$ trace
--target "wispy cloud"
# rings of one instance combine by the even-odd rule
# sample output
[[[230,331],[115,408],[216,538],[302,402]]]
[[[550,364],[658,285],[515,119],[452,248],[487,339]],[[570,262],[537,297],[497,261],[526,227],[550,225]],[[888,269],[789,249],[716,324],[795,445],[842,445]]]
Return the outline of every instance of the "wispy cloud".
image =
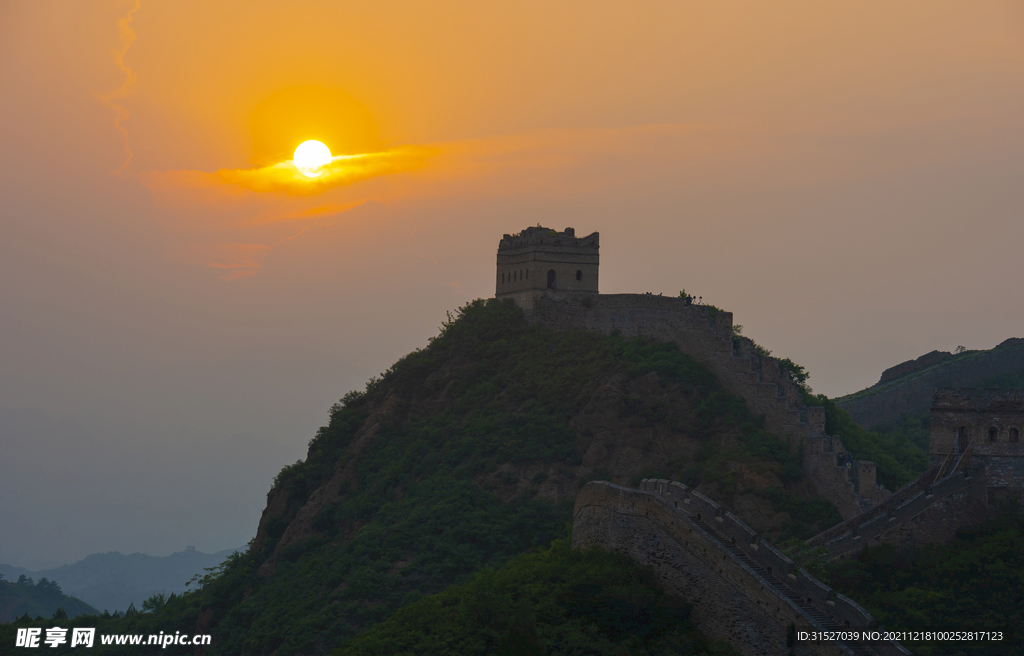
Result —
[[[333,157],[331,162],[322,168],[320,177],[310,178],[300,173],[291,160],[263,167],[248,169],[222,169],[215,172],[185,171],[152,172],[142,176],[143,182],[150,186],[163,188],[172,187],[208,188],[223,185],[238,187],[260,193],[275,193],[304,196],[317,194],[332,188],[347,185],[377,177],[410,171],[424,167],[429,159],[437,153],[438,148],[426,146],[403,146],[381,152],[338,156]]]
[[[122,123],[130,116],[127,108],[115,102],[116,99],[124,98],[132,94],[132,88],[137,79],[136,74],[124,63],[124,57],[137,36],[130,26],[133,15],[140,7],[140,1],[136,0],[135,4],[125,17],[118,21],[120,49],[113,51],[114,60],[119,69],[125,74],[124,82],[113,91],[107,94],[98,94],[98,98],[102,103],[113,111],[115,116],[115,126],[122,135],[124,140],[125,159],[121,166],[112,173],[119,177],[132,160],[133,154],[129,146],[128,134]]]

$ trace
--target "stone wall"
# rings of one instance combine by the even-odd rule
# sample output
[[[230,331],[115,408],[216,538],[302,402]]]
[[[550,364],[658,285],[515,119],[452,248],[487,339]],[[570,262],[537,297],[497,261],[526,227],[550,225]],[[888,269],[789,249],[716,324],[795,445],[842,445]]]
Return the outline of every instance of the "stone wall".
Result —
[[[975,385],[987,378],[1003,375],[1024,369],[1024,346],[1015,340],[1008,340],[995,349],[951,359],[892,382],[878,385],[851,396],[836,399],[837,404],[848,412],[853,420],[862,426],[869,429],[900,418],[902,413],[909,416],[925,414],[929,411],[936,388]]]
[[[964,451],[969,444],[975,457],[988,457],[994,463],[993,457],[1007,462],[999,468],[1009,471],[1013,469],[1012,462],[1024,458],[1024,443],[1019,439],[1024,427],[1024,391],[968,388],[937,389],[932,398],[929,444],[929,462],[934,465],[943,460],[949,452],[958,446],[958,440],[962,441],[959,451]],[[1018,483],[1024,482],[1024,478],[1017,478]]]
[[[743,398],[752,414],[764,416],[766,429],[780,436],[788,442],[793,453],[798,453],[804,437],[824,433],[825,416],[822,408],[805,406],[799,388],[780,371],[777,358],[758,356],[750,339],[742,338],[732,339],[732,314],[701,305],[686,305],[682,298],[657,296],[648,294],[603,294],[591,296],[560,292],[547,294],[535,300],[532,310],[526,312],[527,318],[557,330],[585,330],[608,334],[617,331],[625,338],[643,336],[676,343],[682,351],[710,369],[728,391]]]
[[[913,360],[907,361],[883,371],[878,384],[890,382],[896,380],[916,371],[920,371],[952,357],[953,353],[935,350],[931,352]]]
[[[751,414],[763,416],[765,428],[785,440],[793,454],[804,453],[804,473],[820,495],[834,503],[844,518],[852,517],[890,493],[876,486],[874,462],[860,461],[854,473],[836,467],[835,455],[823,456],[820,444],[812,443],[825,434],[824,408],[805,406],[800,388],[783,373],[776,358],[760,355],[751,339],[733,336],[733,314],[706,306],[688,304],[681,298],[642,294],[611,294],[587,295],[549,291],[524,312],[529,320],[562,331],[578,329],[610,334],[616,331],[626,338],[642,336],[676,343],[682,352],[692,357],[709,369],[729,392],[743,398]],[[811,440],[809,452],[805,445]]]
[[[839,437],[823,435],[805,438],[802,462],[804,480],[811,485],[817,495],[833,501],[842,517],[848,519],[857,516],[888,498],[892,494],[877,482],[876,464],[870,461],[854,460],[844,447]]]
[[[873,618],[853,601],[823,585],[758,536],[746,524],[705,497],[679,483],[662,480],[645,480],[640,491],[601,482],[589,482],[577,497],[574,510],[573,548],[598,548],[623,552],[642,565],[652,567],[667,592],[685,598],[693,607],[692,621],[699,630],[714,638],[725,638],[747,655],[788,654],[786,638],[789,625],[812,630],[833,630],[837,628],[876,628]],[[833,642],[795,644],[795,654],[847,654],[872,652],[880,656],[904,655],[910,653],[898,643],[889,642],[844,644]]]
[[[932,467],[920,477],[870,509],[827,530],[807,541],[808,545],[825,547],[830,560],[845,558],[867,547],[889,544],[901,547],[950,542],[955,536],[956,530],[987,518],[986,483],[984,468],[976,463],[971,467],[933,482],[939,468]]]

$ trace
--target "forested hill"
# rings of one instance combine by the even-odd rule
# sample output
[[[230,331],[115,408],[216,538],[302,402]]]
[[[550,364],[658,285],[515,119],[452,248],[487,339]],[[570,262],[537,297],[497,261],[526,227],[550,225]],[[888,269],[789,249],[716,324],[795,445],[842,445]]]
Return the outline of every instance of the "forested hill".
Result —
[[[185,582],[208,567],[215,566],[235,549],[209,554],[189,548],[165,557],[152,556],[140,553],[126,554],[115,552],[92,554],[77,562],[46,570],[34,571],[0,564],[0,574],[8,580],[17,580],[20,575],[57,582],[69,594],[100,610],[123,611],[131,605],[140,607],[144,600],[157,593],[172,594],[185,592]]]
[[[919,418],[928,416],[934,391],[938,387],[1024,387],[1024,338],[1010,338],[989,350],[966,350],[954,354],[936,351],[888,369],[877,384],[853,394],[835,399],[836,403],[850,414],[851,418],[862,427],[873,429],[890,427],[907,417]]]
[[[202,581],[202,590],[149,606],[157,611],[99,623],[117,623],[118,631],[211,633],[216,654],[323,654],[344,646],[406,605],[430,613],[438,604],[415,602],[455,585],[487,586],[485,572],[567,536],[573,498],[585,481],[599,479],[632,486],[645,476],[681,480],[726,506],[771,540],[810,536],[840,519],[832,504],[807,496],[798,460],[777,437],[764,431],[740,399],[725,393],[713,375],[673,345],[583,332],[559,333],[526,323],[515,304],[493,300],[471,302],[450,319],[427,347],[409,354],[360,392],[349,393],[329,411],[329,421],[310,442],[307,459],[282,469],[267,497],[267,506],[249,552],[232,557]],[[621,581],[606,589],[596,582],[592,592],[566,591],[583,606],[608,603],[628,616],[632,601],[616,598]],[[618,653],[625,631],[605,636],[592,653]],[[500,613],[477,615],[495,623],[486,635],[501,635],[510,619]],[[605,630],[584,617],[580,641]],[[666,634],[656,640],[691,640]]]
[[[61,619],[89,614],[96,614],[97,610],[80,600],[66,595],[58,584],[45,578],[35,581],[29,577],[22,576],[16,581],[0,580],[0,622],[10,622],[19,617],[37,617]]]

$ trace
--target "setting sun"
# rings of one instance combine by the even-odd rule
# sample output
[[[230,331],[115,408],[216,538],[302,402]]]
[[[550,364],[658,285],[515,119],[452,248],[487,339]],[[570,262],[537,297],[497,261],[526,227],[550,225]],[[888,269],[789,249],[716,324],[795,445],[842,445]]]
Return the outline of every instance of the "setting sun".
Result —
[[[314,179],[322,174],[321,168],[332,161],[332,154],[327,146],[318,140],[307,140],[299,145],[296,149],[293,156],[293,162],[296,168],[304,175]]]

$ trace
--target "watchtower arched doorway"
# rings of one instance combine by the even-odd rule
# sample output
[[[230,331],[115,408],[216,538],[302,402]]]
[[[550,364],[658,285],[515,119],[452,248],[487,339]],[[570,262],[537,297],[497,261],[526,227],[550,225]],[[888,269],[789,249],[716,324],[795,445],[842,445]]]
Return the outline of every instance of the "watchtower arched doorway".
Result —
[[[547,274],[547,289],[556,289],[556,273],[554,269],[550,269]]]
[[[967,448],[969,439],[968,432],[966,427],[961,427],[958,429],[957,442],[957,451],[961,453],[965,452]]]

